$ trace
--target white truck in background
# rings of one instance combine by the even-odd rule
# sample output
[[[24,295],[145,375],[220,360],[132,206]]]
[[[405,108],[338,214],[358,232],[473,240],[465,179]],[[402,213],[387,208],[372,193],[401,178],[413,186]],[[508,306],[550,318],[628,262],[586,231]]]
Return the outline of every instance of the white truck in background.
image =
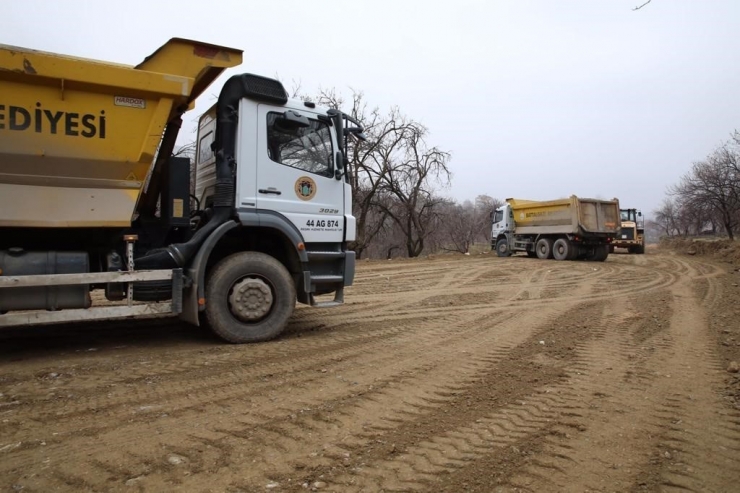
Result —
[[[500,207],[493,212],[491,240],[491,246],[499,257],[507,257],[516,252],[523,252],[528,256],[543,259],[570,260],[582,259],[598,261],[606,260],[609,253],[609,246],[620,230],[619,211],[619,202],[616,198],[610,201],[575,197],[575,195],[565,199],[546,201],[519,200],[510,198]]]

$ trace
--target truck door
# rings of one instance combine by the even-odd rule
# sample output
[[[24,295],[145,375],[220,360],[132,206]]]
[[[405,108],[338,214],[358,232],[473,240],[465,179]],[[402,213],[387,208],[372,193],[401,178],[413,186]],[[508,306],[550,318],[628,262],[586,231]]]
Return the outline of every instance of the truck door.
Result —
[[[259,104],[258,110],[257,141],[257,189],[256,200],[258,209],[278,212],[291,221],[302,234],[306,243],[321,242],[342,242],[344,238],[344,181],[335,179],[334,175],[337,144],[331,127],[324,121],[320,121],[317,114],[308,111]],[[287,119],[285,112],[292,112]]]
[[[505,233],[513,229],[513,219],[510,207],[504,205],[494,211],[492,222],[492,236],[494,239],[500,234]]]

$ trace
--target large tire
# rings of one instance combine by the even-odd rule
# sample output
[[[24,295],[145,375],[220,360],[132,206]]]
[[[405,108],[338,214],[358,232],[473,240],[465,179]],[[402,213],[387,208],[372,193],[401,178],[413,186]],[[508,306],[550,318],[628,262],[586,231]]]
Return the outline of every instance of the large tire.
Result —
[[[507,257],[511,256],[511,251],[509,250],[508,241],[503,238],[497,241],[496,246],[496,252],[498,257]]]
[[[636,247],[636,253],[639,254],[644,254],[645,252],[645,247],[644,245],[640,245]]]
[[[588,260],[602,262],[606,260],[609,254],[608,245],[599,245],[594,248],[594,252],[586,258]]]
[[[609,245],[608,250],[609,254],[615,253],[614,252],[615,248],[614,245]]]
[[[575,248],[571,241],[566,238],[559,238],[554,242],[553,247],[553,255],[554,259],[559,260],[570,260],[575,257],[574,252]]]
[[[206,307],[205,312],[207,323],[216,335],[231,343],[246,343],[264,341],[274,338],[283,331],[294,309],[296,301],[296,292],[294,283],[287,269],[273,257],[259,252],[240,252],[227,257],[215,265],[206,282]]]
[[[536,254],[539,259],[553,259],[553,241],[549,238],[542,238],[536,242]]]

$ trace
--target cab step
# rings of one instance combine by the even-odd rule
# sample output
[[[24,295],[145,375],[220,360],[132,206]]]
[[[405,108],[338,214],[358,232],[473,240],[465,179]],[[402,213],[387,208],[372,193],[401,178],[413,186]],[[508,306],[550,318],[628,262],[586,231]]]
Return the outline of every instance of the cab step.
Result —
[[[344,276],[340,275],[311,275],[310,279],[312,283],[317,284],[336,283],[340,283],[344,281]]]
[[[323,251],[307,250],[307,254],[310,259],[341,259],[346,257],[346,253],[343,251]]]
[[[309,293],[310,306],[317,308],[322,308],[333,307],[338,306],[344,304],[344,297],[343,288],[341,287],[336,290],[334,300],[328,301],[317,301],[313,293]]]

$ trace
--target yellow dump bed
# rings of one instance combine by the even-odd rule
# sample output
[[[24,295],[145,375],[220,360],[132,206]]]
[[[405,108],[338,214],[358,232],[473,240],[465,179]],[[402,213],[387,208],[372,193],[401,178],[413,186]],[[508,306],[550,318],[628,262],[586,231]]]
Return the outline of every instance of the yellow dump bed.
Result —
[[[601,200],[572,196],[568,198],[549,201],[535,201],[512,199],[506,199],[513,211],[517,234],[603,234],[614,235],[619,232],[620,224],[619,203],[617,199],[609,200]]]
[[[129,226],[140,192],[150,170],[167,123],[192,106],[194,101],[225,69],[241,64],[243,51],[176,38],[168,42],[137,66],[122,65],[0,45],[0,226],[37,227]]]

